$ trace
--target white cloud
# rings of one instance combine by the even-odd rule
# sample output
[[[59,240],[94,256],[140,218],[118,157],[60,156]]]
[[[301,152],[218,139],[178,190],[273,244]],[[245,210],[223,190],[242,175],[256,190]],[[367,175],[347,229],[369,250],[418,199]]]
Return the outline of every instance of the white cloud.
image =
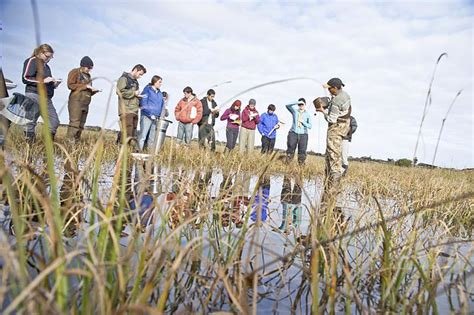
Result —
[[[221,102],[252,86],[279,79],[303,76],[322,82],[334,76],[341,76],[353,101],[353,112],[361,126],[354,138],[351,150],[354,156],[370,156],[382,159],[412,157],[426,93],[435,61],[440,53],[447,52],[449,57],[441,61],[433,87],[433,103],[423,128],[423,144],[417,156],[421,162],[431,162],[442,118],[458,90],[464,88],[447,121],[438,152],[437,165],[473,168],[472,95],[472,27],[473,5],[464,1],[375,2],[356,1],[280,2],[164,1],[64,1],[58,6],[55,1],[39,1],[43,41],[52,43],[56,53],[51,65],[54,74],[65,78],[69,70],[76,66],[83,55],[90,55],[96,63],[92,74],[114,79],[137,63],[143,63],[149,71],[140,82],[143,87],[154,73],[164,77],[163,89],[171,93],[170,105],[177,104],[184,86],[191,85],[197,93],[215,84],[232,79],[232,83],[217,88],[217,100]],[[3,35],[2,62],[6,75],[20,83],[21,65],[35,45],[30,1],[22,0],[2,2]],[[300,97],[305,97],[309,103],[313,98],[326,92],[314,81],[294,81],[262,88],[241,96],[244,102],[256,97],[258,109],[263,112],[269,103],[277,104],[277,114],[288,123],[278,136],[277,147],[285,148],[290,117],[283,105]],[[107,116],[107,127],[116,121],[116,98],[114,94],[110,112],[105,112],[107,96],[106,91],[93,99],[88,124],[100,125]],[[325,123],[319,115],[313,118],[314,127],[310,134],[310,149],[323,153],[325,144]],[[53,100],[58,108],[67,101],[68,89],[63,85]],[[224,140],[224,122],[217,124],[220,140]],[[107,82],[98,80],[95,84],[105,90],[108,86]],[[68,118],[66,109],[60,116],[65,124]],[[174,125],[170,133],[175,135]],[[21,12],[23,19],[16,18]]]

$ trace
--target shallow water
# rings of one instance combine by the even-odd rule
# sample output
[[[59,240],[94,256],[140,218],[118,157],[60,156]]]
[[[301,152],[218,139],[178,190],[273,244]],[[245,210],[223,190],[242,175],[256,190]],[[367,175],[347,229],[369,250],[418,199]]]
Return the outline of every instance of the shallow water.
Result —
[[[322,189],[322,178],[305,180],[299,190],[295,179],[276,174],[266,178],[261,186],[268,188],[268,207],[266,220],[259,226],[249,216],[243,227],[238,227],[229,219],[229,226],[224,226],[210,214],[204,215],[202,229],[191,224],[183,230],[180,237],[181,248],[197,237],[202,237],[199,248],[193,251],[189,262],[179,269],[179,286],[173,287],[168,311],[188,311],[207,312],[223,310],[235,311],[222,283],[217,283],[212,293],[208,287],[217,276],[217,268],[224,266],[222,261],[232,250],[236,239],[240,237],[242,229],[247,228],[243,250],[240,259],[239,275],[250,275],[256,270],[257,309],[259,314],[270,312],[285,313],[310,313],[312,302],[308,270],[311,250],[298,240],[310,233],[312,217],[317,216]],[[169,222],[164,222],[162,215],[171,204],[164,201],[167,194],[176,190],[182,193],[186,188],[201,187],[199,195],[208,198],[209,204],[216,204],[225,199],[231,201],[236,198],[251,199],[259,176],[250,174],[225,174],[220,170],[205,173],[181,168],[173,169],[161,168],[155,188],[160,192],[152,196],[155,200],[154,216],[150,220],[145,233],[138,237],[142,243],[147,232],[158,239],[161,232],[168,233],[172,231]],[[365,308],[375,310],[380,296],[380,281],[372,275],[379,269],[381,246],[380,233],[375,233],[373,228],[341,239],[344,249],[340,254],[345,255],[348,266],[358,274],[356,289]],[[460,291],[465,290],[469,307],[474,308],[473,284],[472,280],[473,244],[461,243],[440,247],[444,255],[437,259],[438,265],[451,269],[448,274],[455,278],[444,279],[445,291],[439,286],[440,292],[436,299],[440,315],[459,309]],[[347,232],[379,221],[378,215],[372,206],[362,202],[353,188],[348,185],[338,201],[344,215]],[[443,230],[436,226],[429,226],[420,233],[416,244],[421,265],[426,264],[427,260],[423,246],[427,247],[434,244],[457,240],[442,234]],[[392,240],[394,244],[403,245],[415,223],[415,216],[409,215],[389,226],[405,233],[398,233]],[[66,247],[71,250],[85,245],[84,231],[88,229],[90,216],[86,210],[84,214],[85,221],[79,229],[77,236],[66,240]],[[106,167],[100,180],[100,200],[107,200],[112,186],[113,168]],[[0,240],[14,246],[15,238],[8,233],[9,215],[1,210],[0,219],[5,232]],[[386,218],[400,213],[396,200],[381,200]],[[336,312],[344,312],[348,305],[352,314],[358,310],[353,301],[347,304],[341,293],[336,302]],[[134,234],[130,224],[124,230],[129,236],[121,238],[120,243],[126,249]],[[40,237],[27,245],[39,255],[46,255],[38,249],[41,242],[45,247],[44,238]],[[250,277],[247,294],[248,304],[252,305],[254,278]],[[320,282],[319,303],[325,305],[324,297],[327,290],[325,283]],[[137,170],[131,170],[131,177],[135,183],[143,183]],[[136,250],[129,267],[132,271],[137,263],[140,250]],[[346,290],[346,283],[339,265],[340,282],[339,290]],[[211,301],[204,309],[200,301],[209,294]],[[87,187],[83,187],[86,206],[90,201]],[[241,214],[244,221],[246,212],[253,207],[243,205]],[[79,283],[79,279],[72,276],[70,282],[73,287]],[[462,281],[462,270],[472,273]],[[231,195],[222,193],[228,188],[223,186],[231,186]],[[288,209],[289,218],[283,214],[284,207]],[[228,266],[230,275],[236,269]],[[416,292],[415,286],[405,290]],[[32,276],[37,272],[30,269]],[[149,187],[148,180],[144,186]]]

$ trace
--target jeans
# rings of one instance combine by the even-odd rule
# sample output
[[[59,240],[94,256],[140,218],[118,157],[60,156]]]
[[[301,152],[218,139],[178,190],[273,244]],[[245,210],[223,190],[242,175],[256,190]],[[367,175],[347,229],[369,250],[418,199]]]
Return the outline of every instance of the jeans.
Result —
[[[49,126],[51,134],[56,134],[57,129],[60,123],[58,115],[54,106],[52,102],[51,98],[47,98],[47,106],[49,122]],[[28,133],[32,133],[34,134],[37,121],[36,121],[26,124],[25,127],[25,131]],[[39,95],[35,93],[25,93],[25,97],[26,96],[33,100],[38,104],[39,104]]]
[[[304,164],[306,157],[306,153],[308,141],[308,134],[298,134],[292,131],[291,130],[288,134],[287,143],[287,154],[288,160],[292,160],[293,159],[296,148],[297,146],[298,148],[298,160],[299,164]]]
[[[227,142],[226,145],[226,149],[230,151],[230,150],[234,149],[235,146],[237,142],[237,140],[239,133],[239,128],[231,128],[227,127],[226,130],[226,138]]]
[[[142,115],[140,119],[140,126],[139,147],[141,151],[145,147],[145,143],[148,147],[151,142],[152,145],[155,141],[156,129],[157,123],[156,125],[156,120],[152,120],[149,116]]]
[[[265,136],[262,136],[261,141],[262,145],[261,146],[261,153],[272,153],[275,145],[276,138],[274,138],[272,139]]]
[[[181,144],[184,140],[184,143],[188,145],[191,143],[193,131],[193,124],[191,123],[186,123],[178,122],[177,142]]]

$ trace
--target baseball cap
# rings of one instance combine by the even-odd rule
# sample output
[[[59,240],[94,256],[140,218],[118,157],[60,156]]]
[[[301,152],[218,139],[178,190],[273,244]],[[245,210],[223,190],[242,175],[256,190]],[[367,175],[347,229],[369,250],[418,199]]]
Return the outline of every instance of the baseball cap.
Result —
[[[336,78],[332,78],[325,84],[322,85],[326,88],[333,87],[340,88],[344,86],[345,86],[341,80],[342,79]]]

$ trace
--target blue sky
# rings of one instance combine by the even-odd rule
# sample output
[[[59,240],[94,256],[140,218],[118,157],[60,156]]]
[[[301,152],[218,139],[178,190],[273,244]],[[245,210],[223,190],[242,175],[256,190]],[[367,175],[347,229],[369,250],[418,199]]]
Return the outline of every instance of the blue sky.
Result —
[[[437,165],[460,168],[473,167],[473,36],[473,1],[198,1],[116,1],[106,0],[60,1],[40,0],[38,4],[41,22],[41,40],[52,45],[56,56],[50,63],[54,76],[64,78],[72,68],[77,67],[82,56],[88,55],[96,62],[92,74],[114,80],[137,63],[143,63],[149,71],[140,82],[143,88],[155,73],[165,78],[162,88],[171,94],[170,109],[174,108],[187,84],[198,93],[217,83],[229,80],[233,82],[216,88],[218,104],[247,88],[266,82],[304,75],[322,83],[335,76],[341,78],[352,98],[353,112],[359,123],[359,129],[352,140],[351,155],[385,159],[412,158],[427,89],[436,59],[445,51],[449,57],[441,61],[432,89],[432,105],[424,124],[422,138],[417,155],[420,162],[431,163],[441,123],[449,105],[458,91],[463,90],[446,122],[436,160]],[[1,33],[1,64],[7,77],[18,83],[18,91],[22,92],[21,73],[23,61],[29,56],[36,45],[30,0],[2,0],[0,5]],[[288,122],[277,135],[277,147],[285,148],[290,116],[283,105],[302,97],[311,100],[326,93],[317,82],[305,80],[269,86],[242,95],[240,99],[245,103],[251,98],[257,99],[257,109],[262,113],[271,102],[276,105],[280,119]],[[114,93],[109,110],[106,106],[109,84],[104,80],[97,80],[94,84],[105,91],[93,99],[87,124],[117,128],[117,101]],[[325,148],[326,124],[321,115],[313,116],[313,128],[310,133],[309,149],[323,154]],[[64,84],[57,91],[53,100],[63,123],[68,123],[67,104],[68,88]],[[218,140],[225,140],[225,122],[217,122]],[[176,123],[167,134],[176,136]]]

